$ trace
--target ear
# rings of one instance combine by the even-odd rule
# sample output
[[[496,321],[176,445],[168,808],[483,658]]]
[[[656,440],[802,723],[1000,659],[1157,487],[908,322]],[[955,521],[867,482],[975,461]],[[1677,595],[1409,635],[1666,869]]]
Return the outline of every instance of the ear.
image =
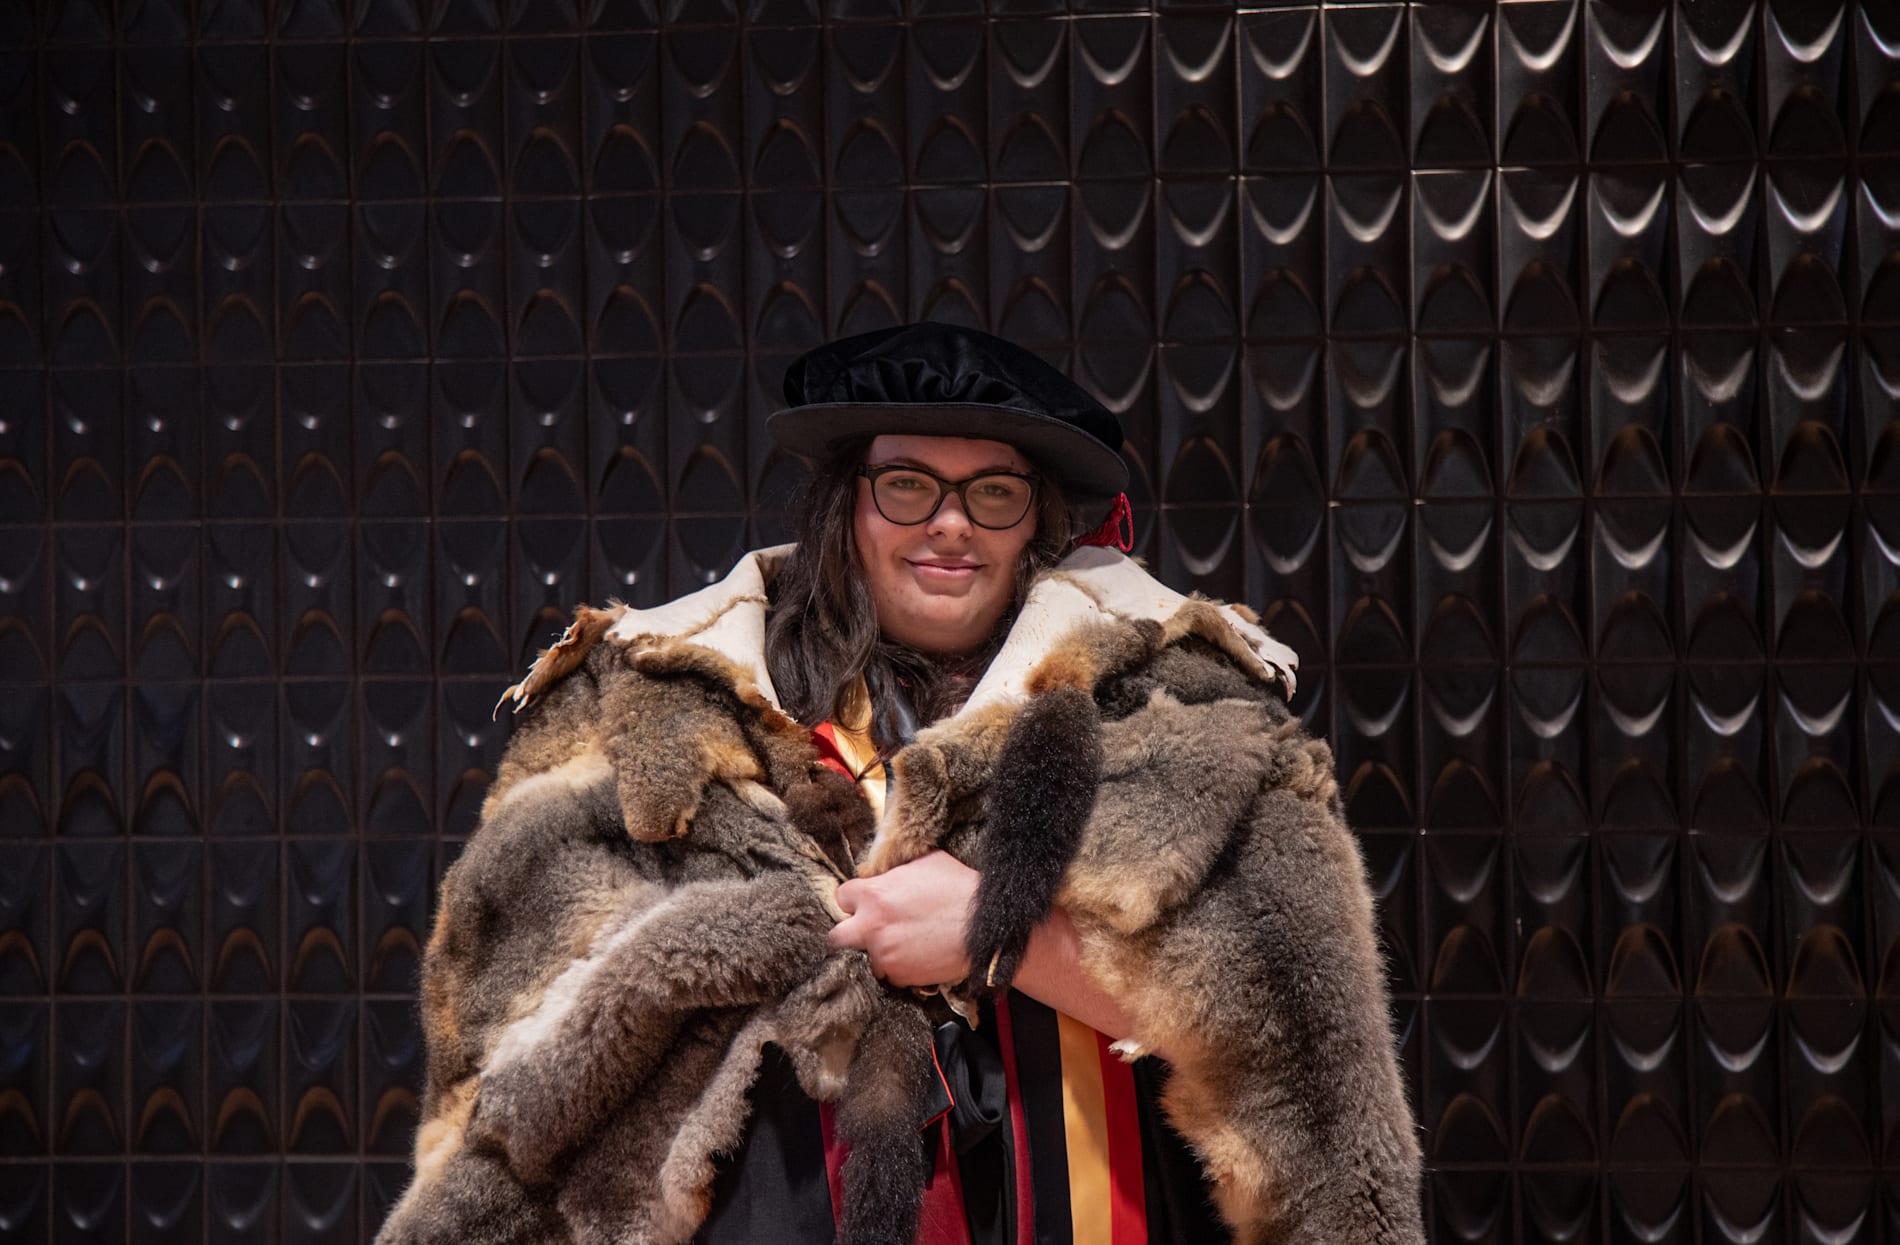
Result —
[[[765,771],[737,728],[725,716],[710,712],[698,716],[697,730],[658,736],[677,745],[642,750],[632,748],[623,733],[612,750],[618,795],[627,832],[638,841],[661,841],[685,835],[709,784],[722,781],[736,785],[765,779]]]

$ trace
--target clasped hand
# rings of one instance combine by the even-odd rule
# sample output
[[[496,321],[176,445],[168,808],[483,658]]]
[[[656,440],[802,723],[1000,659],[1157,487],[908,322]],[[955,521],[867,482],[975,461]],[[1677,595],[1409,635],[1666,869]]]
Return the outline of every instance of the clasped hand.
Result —
[[[963,981],[971,972],[966,946],[966,931],[979,878],[978,872],[942,851],[934,851],[875,877],[847,880],[836,891],[837,904],[848,916],[830,931],[829,944],[833,949],[858,948],[866,952],[874,972],[897,987],[928,986]]]
[[[867,952],[873,972],[893,985],[926,987],[963,982],[972,974],[965,937],[980,874],[943,851],[934,851],[879,876],[846,881],[836,890],[837,903],[848,916],[829,932],[829,945],[834,949],[857,948]],[[1117,1039],[1133,1032],[1132,1022],[1117,1000],[1102,991],[1081,968],[1079,934],[1066,913],[1059,905],[1033,932],[1012,987]]]

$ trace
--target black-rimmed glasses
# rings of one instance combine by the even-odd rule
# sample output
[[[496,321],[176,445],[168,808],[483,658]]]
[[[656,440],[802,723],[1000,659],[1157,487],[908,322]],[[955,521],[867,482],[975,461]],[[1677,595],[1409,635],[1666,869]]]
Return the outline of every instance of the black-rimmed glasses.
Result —
[[[956,492],[965,515],[978,527],[995,530],[1012,528],[1026,516],[1036,494],[1038,477],[1012,472],[987,472],[958,481],[948,481],[923,468],[901,465],[861,466],[857,473],[870,481],[873,501],[880,515],[893,524],[908,526],[921,525],[937,513],[946,494]]]

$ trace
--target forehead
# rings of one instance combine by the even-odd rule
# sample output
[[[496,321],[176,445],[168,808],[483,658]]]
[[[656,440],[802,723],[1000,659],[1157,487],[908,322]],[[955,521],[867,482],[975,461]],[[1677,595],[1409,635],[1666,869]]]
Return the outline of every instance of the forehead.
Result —
[[[1027,473],[1033,471],[1029,460],[1008,443],[992,440],[952,437],[906,435],[881,435],[873,440],[866,454],[866,462],[875,465],[903,461],[920,465],[940,475],[953,479],[992,469],[999,469]]]

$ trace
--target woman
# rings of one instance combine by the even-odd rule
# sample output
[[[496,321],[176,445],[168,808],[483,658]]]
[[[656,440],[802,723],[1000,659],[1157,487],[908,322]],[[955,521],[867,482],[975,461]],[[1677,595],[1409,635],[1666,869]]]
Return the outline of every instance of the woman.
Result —
[[[1126,517],[1118,426],[1087,394],[1027,352],[980,333],[924,324],[856,337],[811,352],[787,373],[788,408],[768,423],[779,444],[819,461],[793,549],[750,555],[725,582],[653,611],[587,610],[510,696],[546,701],[511,742],[474,838],[448,879],[424,971],[430,1065],[415,1180],[382,1240],[680,1239],[830,1241],[850,1172],[875,1171],[884,1154],[841,1154],[853,1115],[816,1103],[862,1082],[881,1029],[855,973],[865,964],[892,986],[1013,985],[984,998],[974,1028],[939,1012],[933,1061],[907,1077],[917,1118],[888,1149],[933,1151],[921,1240],[1211,1240],[1222,1234],[1202,1174],[1158,1106],[1165,1066],[1113,1057],[1111,1042],[1136,1038],[1165,1057],[1198,1043],[1178,1017],[1200,1011],[1218,1029],[1222,994],[1266,990],[1267,1008],[1328,973],[1348,982],[1341,996],[1313,1002],[1310,1104],[1338,1094],[1320,1070],[1331,1061],[1365,1081],[1362,1111],[1306,1112],[1300,1136],[1351,1132],[1355,1113],[1376,1115],[1396,1232],[1375,1239],[1416,1239],[1416,1157],[1392,1059],[1362,868],[1338,822],[1329,771],[1312,801],[1328,806],[1333,891],[1292,883],[1325,901],[1281,969],[1251,951],[1236,960],[1258,982],[1159,984],[1120,972],[1120,994],[1099,984],[1114,955],[1100,910],[1090,910],[1091,944],[1054,897],[1060,875],[1029,833],[987,841],[939,825],[958,852],[916,850],[901,864],[881,834],[878,876],[847,878],[873,814],[915,825],[905,759],[960,744],[959,724],[1007,719],[1056,659],[1093,666],[1085,688],[1118,730],[1155,706],[1238,705],[1261,740],[1296,728],[1266,685],[1291,678],[1292,657],[1240,612],[1187,602],[1106,549]],[[1222,1102],[1172,1101],[1222,1178],[1212,1192],[1232,1222],[1265,1222],[1258,1159],[1221,1152],[1222,1119],[1258,1096],[1270,1051],[1195,1074]],[[1216,738],[1184,774],[1135,773],[1132,787],[1152,808],[1202,809],[1228,769],[1251,807],[1273,749]],[[956,807],[1019,808],[1026,826],[1084,765],[1079,747],[979,782]],[[1332,1172],[1276,1167],[1272,1199],[1323,1202]],[[1242,817],[1230,810],[1193,817],[1210,845],[1194,877],[1210,879]],[[864,799],[828,804],[808,776],[816,764],[849,777]],[[1098,821],[1129,801],[1105,785],[1069,802]],[[1121,657],[1075,649],[1075,634],[1097,635]],[[1167,816],[1142,815],[1136,833],[1162,832]],[[1261,1029],[1263,1021],[1242,1010],[1228,1028]],[[920,724],[948,723],[911,748]]]

